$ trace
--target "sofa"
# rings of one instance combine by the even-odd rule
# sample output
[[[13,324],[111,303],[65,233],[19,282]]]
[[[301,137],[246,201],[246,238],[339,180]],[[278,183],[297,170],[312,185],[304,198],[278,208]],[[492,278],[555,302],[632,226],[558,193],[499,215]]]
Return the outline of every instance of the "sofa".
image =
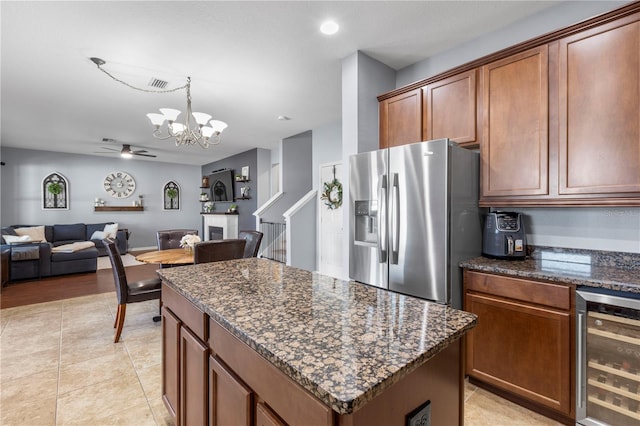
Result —
[[[2,228],[2,251],[9,250],[9,280],[12,281],[76,273],[95,272],[97,268],[97,257],[108,255],[103,242],[105,225],[115,225],[109,221],[108,223],[85,224],[84,223],[68,224],[43,225],[45,242],[36,241],[20,242],[14,242],[9,245],[4,236],[18,236],[15,229],[22,228],[36,229],[42,227],[37,225],[14,225]],[[127,252],[127,230],[119,229],[116,233],[116,241],[119,251],[123,254]],[[69,244],[78,243],[82,248],[82,242],[92,241],[95,245],[87,248],[64,250],[63,246],[68,247]],[[57,247],[63,251],[58,251]]]

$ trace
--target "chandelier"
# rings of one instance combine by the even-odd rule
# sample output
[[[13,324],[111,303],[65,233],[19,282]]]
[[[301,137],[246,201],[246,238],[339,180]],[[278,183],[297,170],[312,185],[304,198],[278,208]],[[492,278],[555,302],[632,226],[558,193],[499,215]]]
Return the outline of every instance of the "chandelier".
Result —
[[[148,113],[147,116],[155,128],[152,134],[156,139],[166,140],[174,137],[176,146],[199,144],[203,149],[221,143],[221,133],[228,125],[220,120],[213,120],[211,115],[199,112],[192,112],[190,87],[192,81],[188,76],[186,85],[174,89],[162,90],[151,90],[135,87],[115,77],[101,67],[107,62],[99,58],[93,57],[89,59],[95,63],[100,70],[116,81],[136,90],[151,93],[168,93],[186,89],[187,99],[186,112],[181,123],[176,121],[182,111],[170,108],[159,108],[160,113]],[[167,125],[163,126],[166,121]]]
[[[212,116],[208,114],[199,112],[192,112],[191,106],[190,77],[187,77],[186,91],[187,95],[187,99],[186,114],[184,118],[184,123],[176,122],[177,117],[181,114],[180,110],[168,108],[163,108],[159,109],[161,113],[148,113],[147,116],[155,128],[153,136],[158,139],[163,139],[175,138],[176,146],[185,145],[193,145],[198,144],[204,148],[219,144],[221,140],[221,133],[228,125],[220,120],[211,120]],[[164,135],[161,128],[166,120],[167,124]]]

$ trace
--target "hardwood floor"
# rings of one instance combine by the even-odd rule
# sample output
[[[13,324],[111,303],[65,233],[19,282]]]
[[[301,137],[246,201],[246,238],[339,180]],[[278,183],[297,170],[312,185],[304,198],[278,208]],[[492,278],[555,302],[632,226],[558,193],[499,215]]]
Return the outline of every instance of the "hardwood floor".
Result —
[[[112,269],[104,269],[91,273],[74,274],[43,278],[39,280],[11,282],[0,290],[0,309],[65,299],[75,297],[84,296],[114,291],[115,289]],[[159,267],[153,264],[126,267],[127,281],[133,281],[155,277],[155,272]]]

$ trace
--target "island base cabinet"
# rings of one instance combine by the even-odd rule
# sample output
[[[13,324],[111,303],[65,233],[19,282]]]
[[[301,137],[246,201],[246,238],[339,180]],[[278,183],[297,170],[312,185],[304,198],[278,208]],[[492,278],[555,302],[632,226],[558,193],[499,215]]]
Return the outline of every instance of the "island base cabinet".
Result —
[[[212,426],[223,426],[227,425],[242,426],[251,426],[252,414],[252,404],[253,398],[252,391],[238,379],[215,357],[209,357],[210,400],[210,420],[209,424]]]
[[[181,345],[180,364],[181,381],[180,396],[180,425],[202,425],[207,424],[208,406],[207,392],[208,386],[207,378],[208,356],[208,347],[203,343],[186,327],[182,326],[180,332]]]
[[[180,366],[179,355],[180,321],[173,313],[163,306],[161,310],[162,324],[162,343],[163,351],[162,374],[163,378],[162,389],[162,398],[174,424],[177,424],[179,405],[179,395],[180,389],[179,376]]]
[[[463,425],[464,421],[463,410],[463,381],[461,357],[461,340],[456,340],[430,360],[389,388],[352,414],[340,416],[337,423],[341,426],[372,425],[397,425],[402,426],[409,424],[407,416],[428,401],[430,408],[430,423],[419,422],[410,424],[452,425]]]
[[[206,344],[208,328],[207,316],[193,304],[169,287],[163,284],[162,289],[162,345],[163,349],[162,372],[162,398],[175,426],[190,425],[206,425],[208,421],[208,381],[209,349]]]

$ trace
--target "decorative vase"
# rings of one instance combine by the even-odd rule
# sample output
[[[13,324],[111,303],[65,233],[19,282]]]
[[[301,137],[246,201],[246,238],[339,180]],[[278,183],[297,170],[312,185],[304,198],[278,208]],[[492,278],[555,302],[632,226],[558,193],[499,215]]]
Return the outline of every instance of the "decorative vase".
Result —
[[[184,248],[185,252],[190,253],[194,252],[193,251],[193,247],[188,245],[187,244]]]

